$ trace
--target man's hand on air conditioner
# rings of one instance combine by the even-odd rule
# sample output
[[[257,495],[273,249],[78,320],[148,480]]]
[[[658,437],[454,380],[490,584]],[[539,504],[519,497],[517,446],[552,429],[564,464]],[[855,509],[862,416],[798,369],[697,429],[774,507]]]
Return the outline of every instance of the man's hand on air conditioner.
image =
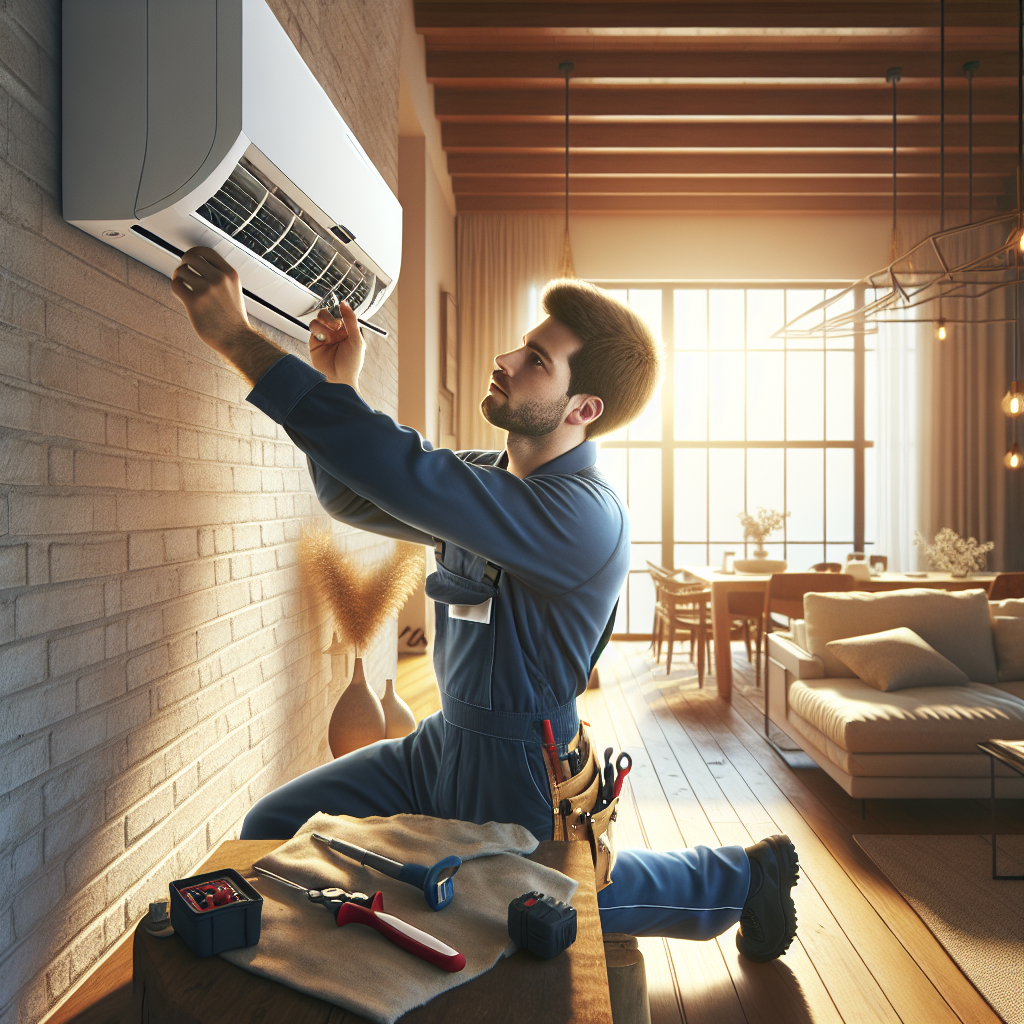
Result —
[[[183,304],[195,331],[203,341],[236,367],[252,386],[272,365],[285,355],[285,351],[256,332],[249,323],[243,302],[241,285],[236,270],[210,247],[197,246],[184,253],[181,262],[172,275],[171,290]]]
[[[358,391],[358,381],[365,353],[365,344],[361,335],[356,314],[346,302],[340,302],[342,321],[335,320],[326,310],[321,310],[310,325],[311,332],[309,344],[311,361],[314,367],[325,375],[330,382],[347,384]]]

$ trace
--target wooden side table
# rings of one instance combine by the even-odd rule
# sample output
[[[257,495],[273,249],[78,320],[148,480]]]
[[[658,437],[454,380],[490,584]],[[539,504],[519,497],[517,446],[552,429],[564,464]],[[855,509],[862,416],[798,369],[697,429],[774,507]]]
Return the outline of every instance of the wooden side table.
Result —
[[[587,843],[545,841],[530,858],[568,874],[580,883],[573,903],[577,911],[577,940],[566,952],[548,961],[521,952],[499,961],[490,971],[403,1015],[402,1024],[515,1024],[526,1020],[548,1024],[613,1024],[591,849]],[[133,937],[133,1019],[148,1024],[235,1024],[286,1021],[290,1024],[368,1024],[361,1016],[242,969],[219,956],[197,959],[176,935],[164,940],[152,937],[139,924]],[[273,841],[228,841],[220,845],[196,873],[231,867],[246,876],[255,862],[282,844]]]
[[[1019,744],[998,740],[977,743],[978,748],[990,757],[990,766],[992,831],[992,879],[997,880],[1024,880],[1024,874],[1012,875],[999,875],[997,871],[995,772],[995,764],[997,759],[1024,777],[1024,751]]]

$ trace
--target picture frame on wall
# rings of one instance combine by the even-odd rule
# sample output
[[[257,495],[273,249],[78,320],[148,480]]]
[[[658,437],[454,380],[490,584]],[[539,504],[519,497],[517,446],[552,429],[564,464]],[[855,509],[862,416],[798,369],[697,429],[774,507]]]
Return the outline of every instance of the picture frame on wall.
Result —
[[[443,292],[441,306],[441,385],[450,395],[455,396],[458,391],[458,312],[454,297],[451,293]]]
[[[438,436],[441,447],[456,449],[457,437],[458,340],[458,310],[452,293],[442,292],[440,308],[441,321],[440,328],[440,375],[438,394]]]

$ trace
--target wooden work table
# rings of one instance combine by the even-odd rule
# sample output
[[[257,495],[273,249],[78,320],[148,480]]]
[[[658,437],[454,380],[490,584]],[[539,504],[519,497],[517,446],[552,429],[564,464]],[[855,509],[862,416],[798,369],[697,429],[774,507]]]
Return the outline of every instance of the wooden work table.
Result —
[[[401,1017],[402,1024],[509,1024],[524,1021],[558,1024],[613,1024],[590,845],[582,842],[544,842],[530,858],[574,877],[580,884],[573,902],[577,912],[577,942],[564,953],[548,961],[521,952],[500,961],[493,969]],[[155,939],[140,925],[135,930],[133,954],[134,1019],[147,1024],[233,1024],[286,1021],[290,1024],[367,1024],[363,1017],[244,970],[218,956],[196,959],[179,938]],[[195,873],[231,867],[245,875],[251,872],[252,864],[282,844],[278,841],[236,841],[223,842]]]
[[[733,592],[753,592],[764,593],[770,575],[724,574],[715,568],[704,566],[683,566],[682,570],[707,583],[711,589],[712,634],[714,643],[715,671],[719,698],[730,702],[732,689],[731,620],[728,610],[728,595]],[[876,592],[910,588],[926,588],[952,590],[987,588],[996,574],[980,573],[964,578],[954,577],[945,573],[929,573],[924,576],[912,576],[896,573],[883,573],[868,580],[855,580],[854,590]]]

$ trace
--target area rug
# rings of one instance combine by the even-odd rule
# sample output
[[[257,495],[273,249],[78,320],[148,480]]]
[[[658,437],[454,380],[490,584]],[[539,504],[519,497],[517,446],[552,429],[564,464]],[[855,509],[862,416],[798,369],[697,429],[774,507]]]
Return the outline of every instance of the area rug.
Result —
[[[991,879],[991,840],[989,836],[967,835],[922,836],[904,835],[857,835],[853,837],[917,913],[967,977],[1007,1024],[1024,1024],[1024,881],[998,881]],[[1024,874],[1024,835],[998,837],[998,869],[1001,874]]]

